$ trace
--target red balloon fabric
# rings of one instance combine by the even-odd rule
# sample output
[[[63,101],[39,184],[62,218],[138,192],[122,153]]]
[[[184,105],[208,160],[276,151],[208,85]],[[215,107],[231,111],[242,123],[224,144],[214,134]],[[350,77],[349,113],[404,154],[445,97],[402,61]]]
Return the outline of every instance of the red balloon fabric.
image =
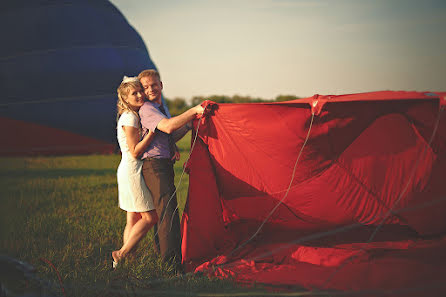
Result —
[[[182,220],[182,241],[183,263],[188,271],[203,272],[212,276],[232,278],[241,283],[257,283],[310,290],[334,290],[375,295],[420,296],[420,290],[430,296],[446,294],[446,285],[442,283],[446,272],[446,185],[446,93],[383,91],[335,96],[316,96],[285,102],[237,104],[219,104],[207,102],[206,115],[194,124],[198,132],[187,167],[189,175],[189,193]]]

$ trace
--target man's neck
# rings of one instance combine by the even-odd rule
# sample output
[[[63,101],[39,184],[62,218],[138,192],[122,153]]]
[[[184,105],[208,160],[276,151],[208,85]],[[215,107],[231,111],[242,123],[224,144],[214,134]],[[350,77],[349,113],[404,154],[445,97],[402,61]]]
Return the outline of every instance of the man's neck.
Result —
[[[159,99],[156,99],[151,102],[153,102],[159,104],[157,105],[162,105],[162,101],[160,97]]]

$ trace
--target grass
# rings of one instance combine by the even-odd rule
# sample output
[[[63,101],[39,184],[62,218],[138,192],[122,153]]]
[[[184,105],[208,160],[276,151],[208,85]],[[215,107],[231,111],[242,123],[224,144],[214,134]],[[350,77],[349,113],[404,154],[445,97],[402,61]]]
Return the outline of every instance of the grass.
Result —
[[[2,206],[0,210],[0,254],[29,263],[35,268],[32,279],[25,282],[26,277],[16,275],[4,268],[0,269],[0,280],[9,291],[19,296],[28,290],[32,292],[44,292],[44,296],[181,296],[202,294],[244,292],[249,289],[239,287],[229,280],[208,279],[206,276],[188,275],[182,278],[175,277],[173,268],[163,263],[153,251],[152,244],[153,231],[142,241],[134,254],[130,257],[114,272],[111,268],[111,251],[121,246],[122,234],[125,223],[125,212],[118,208],[116,176],[116,170],[120,160],[120,155],[90,155],[84,156],[33,157],[17,158],[0,158],[0,201]],[[183,170],[182,166],[189,155],[190,133],[179,142],[182,158],[175,166],[176,186]],[[188,177],[185,173],[177,193],[181,215],[187,198]],[[61,293],[61,285],[65,288],[65,293]]]

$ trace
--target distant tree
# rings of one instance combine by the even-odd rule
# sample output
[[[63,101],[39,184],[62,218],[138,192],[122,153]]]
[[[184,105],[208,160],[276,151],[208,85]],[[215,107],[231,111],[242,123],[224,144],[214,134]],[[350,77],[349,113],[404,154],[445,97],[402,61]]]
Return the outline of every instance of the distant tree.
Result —
[[[194,96],[191,101],[191,106],[194,106],[206,100],[209,100],[218,103],[232,103],[232,99],[228,96],[222,95],[212,95],[208,96]]]
[[[172,116],[176,116],[182,113],[188,109],[188,106],[184,98],[177,97],[172,100],[165,98],[167,105]]]
[[[287,101],[299,99],[301,98],[294,95],[278,95],[275,99],[275,101],[279,102],[282,101]]]
[[[221,95],[212,95],[207,98],[207,99],[213,101],[217,103],[232,103],[232,101],[230,97],[229,96]]]
[[[239,95],[235,95],[230,99],[232,103],[246,103],[251,101],[251,99],[248,95],[248,97],[241,96]]]
[[[251,98],[250,101],[252,103],[257,103],[266,102],[270,102],[272,101],[268,99],[258,98]]]
[[[224,95],[213,95],[209,96],[194,96],[191,101],[190,107],[197,105],[206,100],[209,100],[218,103],[259,103],[263,102],[284,101],[288,101],[297,99],[301,98],[294,95],[278,95],[274,100],[268,99],[264,99],[259,97],[255,97],[235,95],[231,97]]]
[[[231,99],[232,102],[235,103],[252,103],[265,102],[269,101],[262,98],[256,97],[258,98],[249,97],[251,96],[246,96],[234,95]]]
[[[191,107],[195,106],[208,99],[203,96],[194,96],[191,101]]]

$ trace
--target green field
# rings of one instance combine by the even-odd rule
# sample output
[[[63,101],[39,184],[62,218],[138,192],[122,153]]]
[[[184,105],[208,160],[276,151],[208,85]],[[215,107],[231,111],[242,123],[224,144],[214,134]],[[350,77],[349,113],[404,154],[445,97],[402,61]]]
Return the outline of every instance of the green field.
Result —
[[[122,243],[122,232],[125,225],[125,213],[118,206],[116,171],[121,155],[89,155],[84,156],[30,157],[0,158],[0,179],[1,219],[0,254],[29,263],[35,268],[31,279],[4,267],[0,269],[1,282],[13,296],[23,296],[27,291],[31,292],[26,296],[41,296],[34,292],[42,292],[46,296],[221,296],[214,293],[246,296],[247,291],[265,292],[260,289],[238,287],[229,280],[219,280],[195,275],[175,276],[172,268],[162,263],[153,251],[152,244],[153,231],[139,244],[138,248],[115,272],[111,268],[111,251],[120,247]],[[182,157],[175,167],[180,213],[181,215],[187,198],[188,177],[185,173],[180,185],[179,180],[183,169],[183,165],[189,154],[190,132],[179,144]]]

